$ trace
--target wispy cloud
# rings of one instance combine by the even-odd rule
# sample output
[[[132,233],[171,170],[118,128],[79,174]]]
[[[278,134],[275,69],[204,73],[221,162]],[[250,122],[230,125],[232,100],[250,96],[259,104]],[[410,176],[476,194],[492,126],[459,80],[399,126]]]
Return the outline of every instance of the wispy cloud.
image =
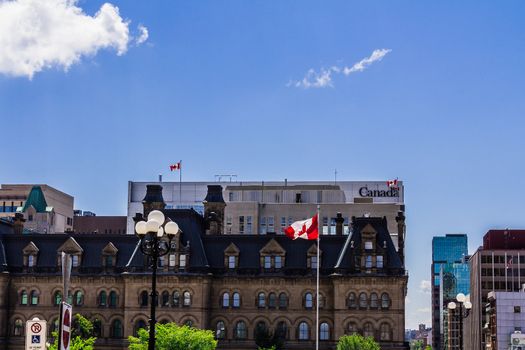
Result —
[[[332,77],[336,74],[343,74],[347,76],[353,73],[365,71],[364,70],[369,66],[375,62],[382,60],[388,53],[392,51],[391,49],[375,49],[369,57],[364,58],[358,62],[349,67],[345,66],[332,66],[328,68],[321,68],[318,72],[310,68],[303,79],[296,81],[290,81],[286,86],[290,86],[308,89],[309,88],[316,88],[333,87]]]
[[[139,45],[143,43],[148,39],[149,35],[148,29],[144,26],[141,23],[138,27],[139,32],[140,30],[140,35],[136,40],[137,45]]]
[[[0,74],[32,78],[34,74],[48,68],[57,67],[67,70],[71,65],[78,63],[83,56],[94,56],[100,49],[109,48],[116,50],[117,55],[125,54],[131,41],[136,39],[130,34],[129,26],[130,21],[124,19],[120,16],[118,7],[105,2],[94,16],[86,15],[81,8],[77,6],[77,0],[15,0],[13,1],[0,1]],[[139,44],[145,41],[149,35],[145,26],[139,26],[140,36],[135,40]]]
[[[430,294],[431,292],[431,282],[427,280],[422,280],[420,283],[420,291],[426,294]]]

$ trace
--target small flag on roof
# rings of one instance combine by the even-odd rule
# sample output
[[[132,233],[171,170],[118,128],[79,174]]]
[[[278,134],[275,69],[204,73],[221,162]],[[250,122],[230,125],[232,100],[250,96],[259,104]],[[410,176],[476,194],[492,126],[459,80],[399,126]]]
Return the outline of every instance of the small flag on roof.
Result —
[[[170,171],[179,170],[181,169],[181,162],[178,162],[169,166],[170,167]]]

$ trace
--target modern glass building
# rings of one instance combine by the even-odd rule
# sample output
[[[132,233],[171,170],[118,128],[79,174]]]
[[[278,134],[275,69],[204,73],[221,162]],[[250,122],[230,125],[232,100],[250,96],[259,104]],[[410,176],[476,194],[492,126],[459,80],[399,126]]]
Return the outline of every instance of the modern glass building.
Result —
[[[444,349],[444,335],[446,335],[444,324],[447,303],[454,299],[458,293],[469,294],[470,284],[470,274],[468,262],[468,240],[466,234],[448,234],[444,236],[433,236],[432,249],[432,323],[433,343],[434,349]]]

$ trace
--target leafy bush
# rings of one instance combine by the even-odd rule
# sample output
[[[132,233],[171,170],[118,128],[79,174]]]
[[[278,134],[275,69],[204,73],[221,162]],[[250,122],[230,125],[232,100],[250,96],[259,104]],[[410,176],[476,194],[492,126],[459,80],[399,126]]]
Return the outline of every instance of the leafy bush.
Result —
[[[202,330],[186,326],[180,326],[174,323],[161,324],[157,323],[156,326],[156,350],[213,350],[217,347],[217,342],[214,338],[213,332],[209,330]],[[128,338],[130,343],[129,348],[131,350],[148,350],[149,331],[145,329],[140,329],[138,332],[138,337],[131,336]]]

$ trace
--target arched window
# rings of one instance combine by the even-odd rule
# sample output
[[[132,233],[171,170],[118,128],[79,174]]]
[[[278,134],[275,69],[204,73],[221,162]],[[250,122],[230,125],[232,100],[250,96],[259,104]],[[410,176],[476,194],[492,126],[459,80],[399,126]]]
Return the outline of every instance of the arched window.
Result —
[[[287,339],[287,325],[285,321],[280,321],[277,326],[275,333],[275,336],[279,339],[283,340]]]
[[[23,335],[23,331],[24,325],[22,320],[20,319],[16,319],[14,323],[14,335],[17,336],[21,336]]]
[[[347,332],[348,330],[348,334],[357,334],[358,332],[357,324],[353,322],[350,322],[348,325]]]
[[[99,294],[99,306],[103,307],[107,306],[107,295],[105,291],[101,291]]]
[[[114,338],[122,338],[122,333],[123,335],[122,328],[122,323],[120,319],[116,319],[112,322],[111,329],[111,337]],[[141,322],[145,325],[144,321],[138,321]],[[143,328],[145,327],[141,327],[139,328]]]
[[[305,294],[304,301],[304,307],[308,309],[313,307],[313,297],[312,293],[309,292]]]
[[[148,292],[146,291],[142,291],[140,295],[140,306],[144,306],[143,307],[148,305]]]
[[[93,336],[100,338],[102,335],[102,323],[100,319],[96,318],[95,318],[92,323],[93,327]]]
[[[277,304],[277,298],[275,293],[270,293],[268,297],[268,304],[269,308],[276,308]]]
[[[257,339],[260,334],[266,335],[267,333],[267,326],[265,322],[263,321],[259,321],[256,325],[254,332],[254,338]]]
[[[216,334],[215,332],[216,339],[225,339],[226,337],[226,332],[225,323],[222,321],[218,321],[216,325]]]
[[[185,291],[183,294],[183,306],[191,306],[191,295],[189,291]]]
[[[180,293],[178,291],[174,291],[172,297],[172,306],[175,307],[179,307],[180,305]]]
[[[353,292],[351,292],[348,297],[347,302],[348,307],[351,308],[356,308],[357,306],[356,298],[356,294]]]
[[[309,328],[307,323],[305,322],[301,322],[299,325],[299,337],[298,335],[299,340],[308,340],[309,338]]]
[[[387,341],[391,340],[391,330],[390,325],[386,323],[382,323],[380,326],[380,340],[383,341]]]
[[[370,308],[377,309],[379,306],[378,299],[378,295],[375,293],[371,293],[370,298]]]
[[[82,291],[78,290],[80,291],[76,291],[74,295],[74,303],[76,306],[80,306],[83,305],[84,300],[84,296]]]
[[[31,292],[30,301],[31,305],[38,305],[39,301],[39,292],[35,290],[32,290]]]
[[[193,321],[189,319],[188,319],[184,321],[183,324],[184,326],[191,327],[193,326]]]
[[[21,293],[20,297],[20,301],[21,305],[28,305],[28,295],[26,290],[23,290]]]
[[[260,292],[258,295],[258,299],[257,304],[259,308],[264,308],[266,305],[266,301],[265,294],[264,292]]]
[[[111,291],[109,294],[109,307],[115,308],[117,306],[118,300],[117,292],[115,291]]]
[[[286,294],[284,293],[280,293],[279,296],[279,308],[282,309],[286,309],[288,304],[288,299]]]
[[[62,295],[60,291],[56,291],[53,296],[53,301],[55,306],[59,306],[62,301]]]
[[[236,293],[233,293],[233,307],[235,308],[239,308],[240,306],[240,294],[238,292],[234,292]]]
[[[374,337],[374,332],[372,323],[368,322],[366,322],[363,327],[363,336],[366,337],[371,336],[369,337]]]
[[[166,307],[170,305],[170,293],[168,291],[164,291],[162,294],[162,304],[160,304],[164,307]]]
[[[242,340],[247,338],[247,329],[246,324],[244,321],[240,321],[236,323],[235,328],[234,334],[236,339]]]
[[[381,296],[381,307],[384,309],[388,309],[390,306],[390,299],[388,294],[387,293],[383,293]]]
[[[359,307],[362,308],[367,308],[368,304],[366,293],[362,292],[359,296]]]
[[[138,335],[138,331],[141,329],[146,329],[147,327],[146,322],[143,320],[138,320],[135,325],[134,334],[137,335]]]
[[[324,322],[320,324],[320,330],[319,339],[322,340],[329,340],[330,336],[330,329],[328,323]]]
[[[224,294],[223,292],[222,301],[222,307],[227,308],[229,307],[230,300],[229,293],[225,292]]]

